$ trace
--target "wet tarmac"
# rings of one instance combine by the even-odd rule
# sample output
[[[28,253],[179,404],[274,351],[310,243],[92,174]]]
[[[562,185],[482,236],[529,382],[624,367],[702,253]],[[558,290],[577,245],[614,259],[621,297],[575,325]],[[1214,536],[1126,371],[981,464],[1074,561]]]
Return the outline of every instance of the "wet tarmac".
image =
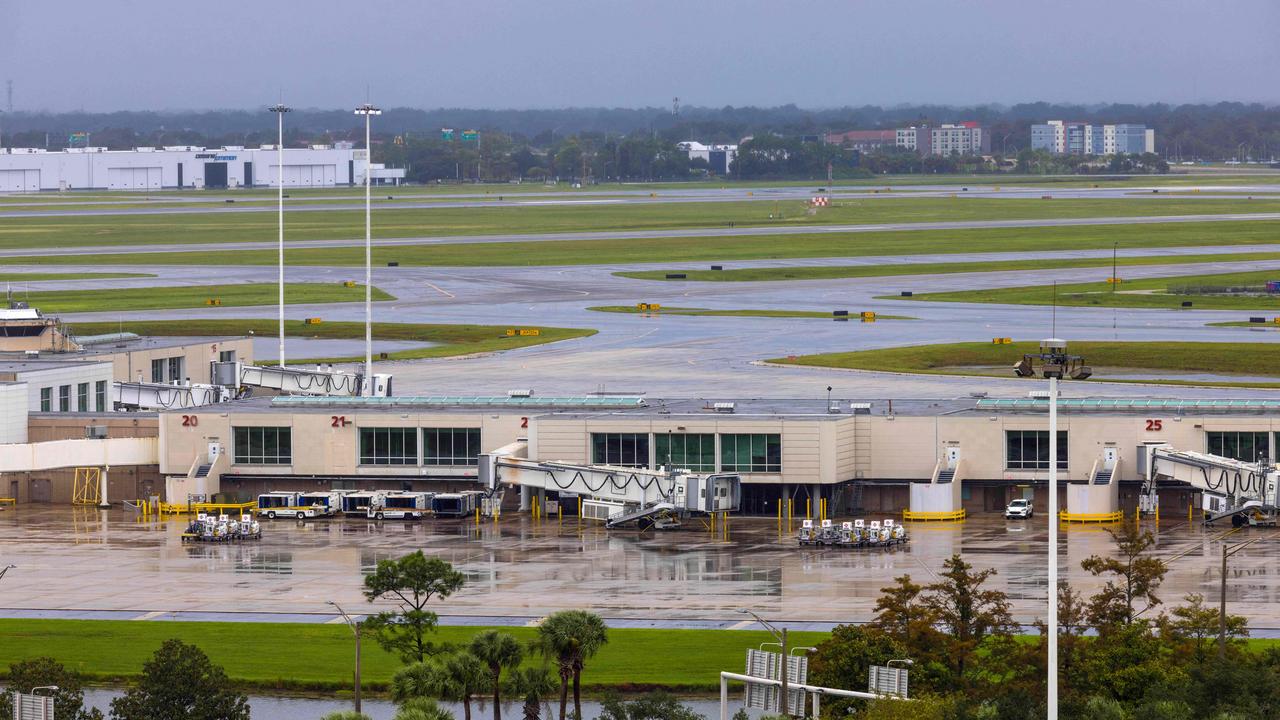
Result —
[[[446,624],[525,625],[556,609],[587,608],[602,614],[616,627],[743,627],[739,608],[748,607],[801,629],[870,619],[879,590],[904,573],[923,583],[933,582],[949,555],[960,553],[977,568],[997,568],[992,585],[1009,593],[1016,619],[1026,624],[1041,616],[1046,596],[1046,521],[1010,521],[987,513],[960,523],[910,524],[911,544],[899,549],[801,549],[773,518],[733,518],[727,536],[709,533],[697,520],[671,532],[607,531],[596,524],[571,518],[538,522],[515,514],[500,521],[430,520],[419,523],[380,523],[341,519],[300,524],[286,520],[266,521],[262,541],[243,544],[183,544],[181,520],[139,523],[123,511],[23,505],[0,512],[0,563],[17,565],[0,582],[0,617],[75,617],[154,620],[334,621],[326,601],[373,609],[360,595],[361,579],[378,561],[419,549],[450,561],[467,575],[466,588],[435,608]],[[1230,529],[1188,525],[1184,517],[1168,517],[1158,530],[1159,552],[1172,566],[1159,596],[1170,606],[1194,591],[1217,600],[1221,540]],[[1247,528],[1231,534],[1228,540],[1263,538],[1233,557],[1228,588],[1229,611],[1248,617],[1256,629],[1280,627],[1280,585],[1271,561],[1280,546],[1280,531]],[[1081,559],[1110,551],[1110,539],[1100,527],[1075,525],[1061,533],[1062,576],[1087,594],[1101,587],[1079,567]]]

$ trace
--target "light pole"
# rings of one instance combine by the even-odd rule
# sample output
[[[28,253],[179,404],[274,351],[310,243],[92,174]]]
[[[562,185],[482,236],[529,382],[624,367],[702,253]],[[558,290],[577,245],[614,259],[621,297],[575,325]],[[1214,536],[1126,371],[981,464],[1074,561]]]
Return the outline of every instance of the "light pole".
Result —
[[[1117,274],[1117,264],[1118,242],[1113,243],[1113,269],[1111,286],[1111,291],[1115,293],[1115,286],[1118,281],[1116,276]]]
[[[278,121],[277,168],[278,204],[278,296],[279,344],[279,364],[280,368],[285,368],[285,324],[284,291],[284,228],[283,183],[284,158],[283,145],[283,116],[292,109],[279,102],[267,109],[277,114]]]
[[[1081,381],[1091,376],[1091,369],[1084,364],[1081,356],[1067,355],[1067,342],[1057,338],[1041,340],[1039,354],[1026,354],[1013,368],[1018,378],[1035,376],[1035,364],[1039,362],[1041,374],[1049,381],[1049,407],[1048,518],[1049,528],[1048,551],[1048,615],[1047,630],[1048,640],[1047,657],[1048,720],[1057,720],[1058,716],[1058,530],[1058,448],[1057,427],[1058,381],[1066,376]]]
[[[5,568],[0,568],[0,578],[1,580],[8,571],[17,567],[16,565],[11,564],[4,567]]]
[[[334,601],[328,601],[327,604],[334,607],[342,616],[352,630],[355,638],[355,659],[354,682],[354,712],[361,713],[361,627],[359,622],[355,621]]]
[[[366,207],[365,278],[366,297],[365,302],[366,317],[365,338],[366,349],[365,370],[366,396],[374,395],[372,365],[371,334],[372,317],[371,296],[371,171],[372,164],[370,124],[372,116],[381,114],[381,110],[366,102],[355,109],[354,113],[365,117],[366,161],[364,174]]]
[[[781,667],[780,706],[781,715],[789,717],[788,674],[788,666],[787,631],[785,627],[779,629],[759,616],[751,610],[743,608],[740,612],[751,615],[755,620],[769,631],[781,645],[780,662]]]
[[[1222,550],[1220,589],[1219,627],[1217,646],[1218,659],[1222,660],[1225,655],[1226,637],[1226,596],[1227,580],[1228,558],[1256,542],[1262,538],[1257,538],[1228,546],[1224,542]]]

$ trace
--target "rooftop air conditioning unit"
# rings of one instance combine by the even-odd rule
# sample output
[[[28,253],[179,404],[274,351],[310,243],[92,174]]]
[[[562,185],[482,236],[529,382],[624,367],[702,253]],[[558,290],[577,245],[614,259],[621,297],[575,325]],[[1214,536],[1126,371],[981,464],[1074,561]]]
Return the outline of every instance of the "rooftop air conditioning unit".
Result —
[[[854,402],[849,405],[851,411],[855,414],[870,414],[872,405],[868,402]]]
[[[1049,391],[1043,390],[1036,390],[1028,392],[1028,397],[1032,399],[1040,399],[1045,400],[1049,399],[1050,395]]]
[[[715,402],[712,407],[715,412],[733,413],[735,410],[736,404],[733,402]]]
[[[507,392],[509,397],[516,398],[527,398],[533,396],[533,389],[512,389]]]

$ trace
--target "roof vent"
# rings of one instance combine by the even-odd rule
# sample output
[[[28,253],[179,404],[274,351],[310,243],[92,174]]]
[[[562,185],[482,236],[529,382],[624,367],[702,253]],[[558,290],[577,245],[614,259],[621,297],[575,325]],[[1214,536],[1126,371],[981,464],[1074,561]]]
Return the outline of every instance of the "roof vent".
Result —
[[[507,394],[510,397],[533,397],[533,389],[510,389]]]
[[[868,402],[852,402],[849,407],[853,414],[870,414],[872,405]]]
[[[1028,397],[1032,399],[1043,400],[1047,400],[1051,397],[1049,391],[1043,390],[1036,390],[1028,392]]]
[[[735,412],[736,403],[732,402],[717,402],[712,405],[712,409],[716,412],[725,413],[731,413]]]

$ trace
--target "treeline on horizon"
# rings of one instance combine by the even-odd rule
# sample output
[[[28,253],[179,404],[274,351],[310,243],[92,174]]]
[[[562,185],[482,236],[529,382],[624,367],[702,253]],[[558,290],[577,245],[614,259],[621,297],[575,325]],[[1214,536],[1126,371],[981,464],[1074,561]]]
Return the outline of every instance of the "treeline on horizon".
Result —
[[[835,177],[863,177],[881,173],[1018,172],[1045,173],[1160,172],[1169,169],[1160,161],[1270,159],[1280,151],[1280,106],[1234,103],[1187,105],[1149,104],[1066,105],[1040,102],[1005,106],[956,107],[941,105],[866,106],[811,110],[789,105],[774,107],[682,107],[676,115],[668,108],[578,108],[518,110],[388,108],[374,120],[375,159],[407,170],[410,181],[495,181],[549,177],[578,180],[680,179],[707,175],[706,162],[691,161],[675,147],[676,142],[743,143],[734,175],[743,178],[826,178],[828,166]],[[3,146],[62,149],[72,142],[72,133],[89,133],[74,143],[120,149],[142,146],[254,146],[276,142],[275,116],[264,108],[258,111],[238,110],[173,112],[53,113],[17,112],[0,117]],[[1011,162],[995,164],[959,157],[922,159],[893,147],[867,153],[813,142],[825,133],[974,120],[988,127],[992,153]],[[1156,130],[1156,155],[1095,161],[1030,153],[1030,123],[1059,119],[1097,123],[1142,123]],[[349,110],[297,109],[286,117],[286,147],[342,141],[364,142],[362,122]],[[463,130],[479,130],[479,142],[464,140]],[[452,139],[443,138],[441,128],[453,128]]]

